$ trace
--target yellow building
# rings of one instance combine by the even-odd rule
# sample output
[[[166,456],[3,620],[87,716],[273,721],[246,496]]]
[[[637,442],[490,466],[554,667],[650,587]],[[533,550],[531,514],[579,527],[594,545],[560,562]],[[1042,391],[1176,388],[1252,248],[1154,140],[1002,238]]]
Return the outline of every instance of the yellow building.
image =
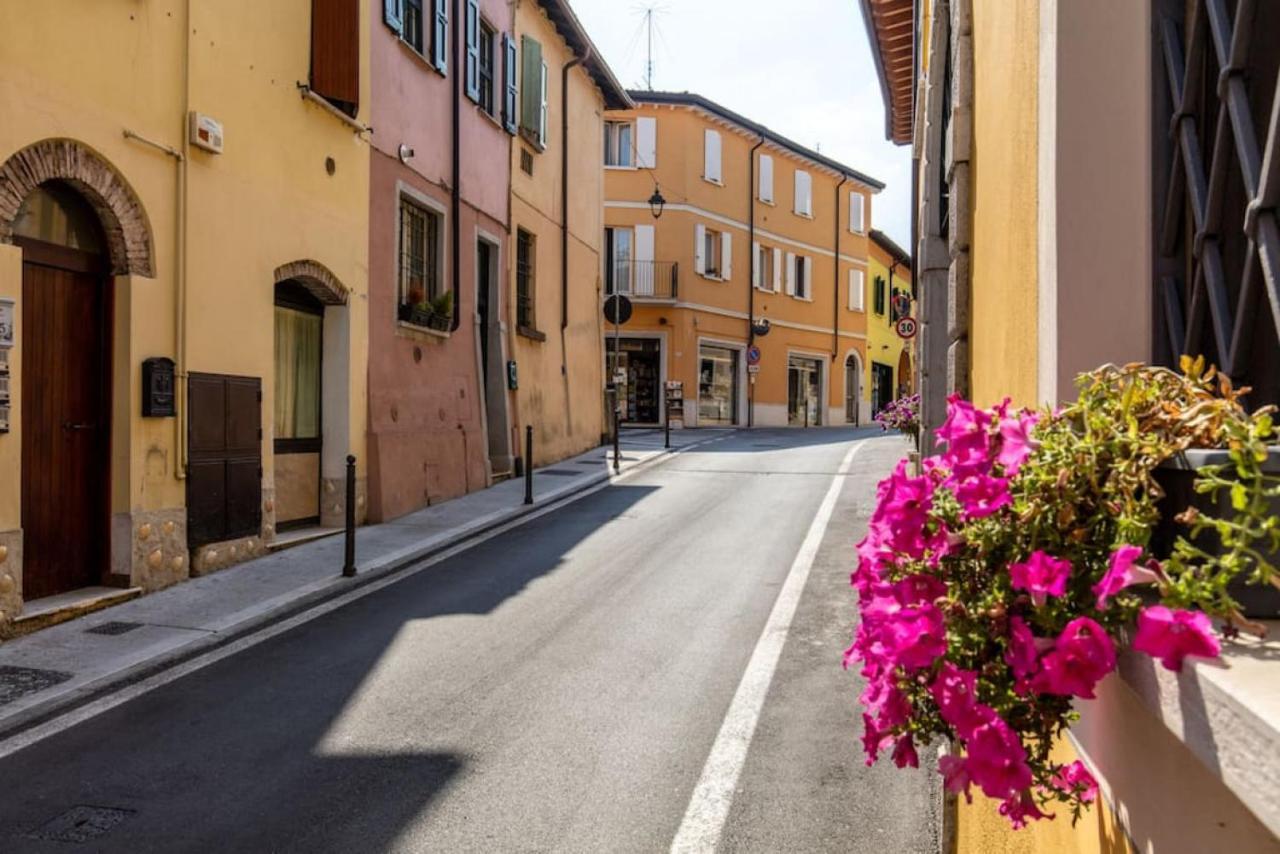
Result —
[[[279,522],[339,520],[346,455],[364,456],[368,186],[366,4],[363,0],[229,0],[215,4],[158,0],[143,4],[4,4],[0,9],[0,98],[10,119],[0,124],[0,327],[0,463],[0,625],[52,602],[159,588],[261,551]]]
[[[915,392],[914,361],[914,336],[905,338],[899,332],[899,322],[905,318],[914,318],[915,308],[911,278],[911,258],[905,251],[880,230],[872,229],[870,237],[867,330],[867,380],[872,413],[876,412],[895,399]]]
[[[515,370],[514,416],[522,447],[526,425],[534,428],[534,463],[560,459],[596,446],[606,432],[600,302],[603,220],[602,117],[605,110],[630,107],[630,101],[566,2],[559,0],[517,0],[515,18],[515,37],[519,75],[518,137],[511,145],[510,304],[509,349]]]
[[[685,93],[632,91],[636,109],[609,112],[605,126],[606,292],[629,296],[635,312],[627,323],[606,329],[606,349],[621,388],[623,422],[656,425],[664,421],[664,387],[679,382],[683,399],[677,416],[684,425],[810,426],[855,423],[869,417],[866,371],[866,295],[872,196],[884,187],[880,182],[804,147],[703,97]],[[649,202],[656,190],[665,202],[660,210]]]
[[[1017,404],[1051,403],[1072,397],[1074,375],[1106,363],[1138,361],[1175,365],[1180,354],[1204,354],[1239,385],[1252,386],[1251,406],[1280,403],[1280,241],[1276,210],[1280,43],[1280,5],[1089,0],[861,0],[886,102],[886,135],[912,150],[916,173],[912,239],[921,317],[920,368],[925,427],[939,425],[948,393],[961,393],[986,406],[1010,395]],[[1123,650],[1118,671],[1099,685],[1097,700],[1076,702],[1081,718],[1055,748],[1059,760],[1084,759],[1101,784],[1102,798],[1077,825],[1065,815],[1013,832],[992,801],[951,802],[944,837],[961,852],[1259,852],[1280,850],[1280,801],[1271,796],[1280,773],[1280,718],[1276,713],[1277,662],[1273,651],[1227,643],[1222,661],[1174,674]]]

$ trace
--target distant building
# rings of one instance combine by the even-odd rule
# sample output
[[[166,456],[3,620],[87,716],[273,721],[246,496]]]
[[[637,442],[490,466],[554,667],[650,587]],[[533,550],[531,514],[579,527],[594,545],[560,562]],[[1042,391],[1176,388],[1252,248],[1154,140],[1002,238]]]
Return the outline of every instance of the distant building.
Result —
[[[621,381],[623,421],[654,425],[664,422],[663,389],[668,381],[683,384],[682,424],[689,426],[811,426],[865,422],[870,414],[869,388],[866,383],[868,255],[873,196],[884,187],[880,182],[790,140],[703,97],[685,93],[631,91],[635,109],[607,113],[605,128],[605,292],[627,295],[635,305],[635,315],[621,328],[604,330],[609,366]],[[657,189],[667,203],[656,219],[649,200]]]
[[[915,338],[902,338],[898,329],[899,320],[915,316],[915,304],[911,273],[911,257],[882,231],[872,229],[870,242],[867,326],[868,356],[868,381],[873,415],[894,399],[913,393],[916,389],[914,365]]]

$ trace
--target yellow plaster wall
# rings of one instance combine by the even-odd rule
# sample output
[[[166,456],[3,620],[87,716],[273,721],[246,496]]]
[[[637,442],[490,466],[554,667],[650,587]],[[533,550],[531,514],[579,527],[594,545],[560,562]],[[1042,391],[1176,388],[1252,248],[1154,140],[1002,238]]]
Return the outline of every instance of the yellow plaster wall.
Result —
[[[561,196],[562,128],[562,67],[575,58],[538,3],[523,0],[516,7],[515,30],[517,46],[525,34],[539,41],[548,70],[548,143],[542,152],[518,136],[512,145],[511,224],[509,282],[510,351],[518,366],[519,388],[515,393],[514,425],[520,434],[517,446],[522,448],[525,425],[535,427],[534,464],[557,460],[597,445],[604,432],[604,365],[601,306],[603,162],[603,96],[580,66],[569,72],[569,248],[568,325],[561,330],[561,242],[564,202]],[[517,229],[536,235],[535,324],[545,341],[524,336],[516,330]],[[532,152],[534,168],[532,177],[520,168],[520,150]]]
[[[891,294],[889,268],[893,260],[888,253],[873,241],[869,241],[869,266],[865,281],[864,304],[866,308],[867,336],[867,351],[869,355],[864,366],[864,380],[868,391],[871,387],[871,364],[873,360],[893,367],[895,392],[901,381],[898,369],[902,352],[907,348],[912,367],[912,388],[918,389],[917,367],[915,357],[915,339],[908,341],[901,338],[897,333],[890,307]],[[910,269],[900,264],[894,269],[892,287],[910,291],[911,286]],[[885,311],[882,315],[875,312],[874,291],[876,277],[882,277],[886,283],[886,300]],[[917,317],[916,304],[913,300],[911,314]]]
[[[975,0],[973,7],[974,104],[972,158],[970,168],[970,205],[972,217],[970,343],[972,397],[980,405],[990,405],[1009,395],[1019,404],[1034,405],[1037,401],[1037,101],[1039,17],[1037,0]]]

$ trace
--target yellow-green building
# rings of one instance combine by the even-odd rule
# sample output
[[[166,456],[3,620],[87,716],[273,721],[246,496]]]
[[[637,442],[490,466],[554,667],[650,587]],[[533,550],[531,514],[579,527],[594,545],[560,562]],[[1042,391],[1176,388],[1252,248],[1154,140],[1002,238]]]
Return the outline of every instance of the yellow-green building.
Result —
[[[873,415],[894,399],[915,393],[914,329],[915,303],[911,275],[912,264],[909,254],[883,232],[873,228],[870,234],[868,261],[867,328],[867,385]]]
[[[921,321],[919,360],[925,427],[939,425],[950,392],[989,406],[1008,396],[1021,406],[1072,398],[1074,375],[1103,364],[1139,361],[1176,365],[1179,354],[1204,354],[1239,385],[1252,386],[1251,406],[1280,403],[1280,232],[1277,225],[1280,5],[1270,3],[1074,0],[864,0],[860,3],[885,97],[887,138],[911,148],[915,173],[913,251]],[[1189,665],[1178,675],[1122,650],[1118,670],[1100,684],[1096,700],[1076,701],[1080,719],[1054,748],[1060,761],[1082,758],[1100,782],[1101,798],[1077,824],[1065,814],[1014,832],[989,799],[949,800],[943,837],[949,851],[975,852],[1259,852],[1280,850],[1280,802],[1274,795],[1280,774],[1280,661],[1272,644],[1225,643],[1221,662]]]
[[[0,125],[0,470],[0,626],[51,608],[156,589],[261,552],[283,522],[330,522],[342,518],[345,457],[364,459],[368,186],[367,0],[220,1],[156,0],[147,3],[5,4],[0,10],[0,100],[9,118]]]

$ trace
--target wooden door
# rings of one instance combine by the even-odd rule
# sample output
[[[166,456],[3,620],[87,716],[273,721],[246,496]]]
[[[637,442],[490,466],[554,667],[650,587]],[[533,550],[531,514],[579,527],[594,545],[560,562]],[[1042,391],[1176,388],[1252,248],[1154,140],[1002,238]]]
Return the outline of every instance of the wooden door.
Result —
[[[63,249],[69,269],[31,262],[24,263],[20,340],[22,368],[22,524],[24,531],[24,599],[30,600],[101,583],[107,568],[110,393],[109,313],[105,277]],[[27,247],[25,258],[40,254]]]

